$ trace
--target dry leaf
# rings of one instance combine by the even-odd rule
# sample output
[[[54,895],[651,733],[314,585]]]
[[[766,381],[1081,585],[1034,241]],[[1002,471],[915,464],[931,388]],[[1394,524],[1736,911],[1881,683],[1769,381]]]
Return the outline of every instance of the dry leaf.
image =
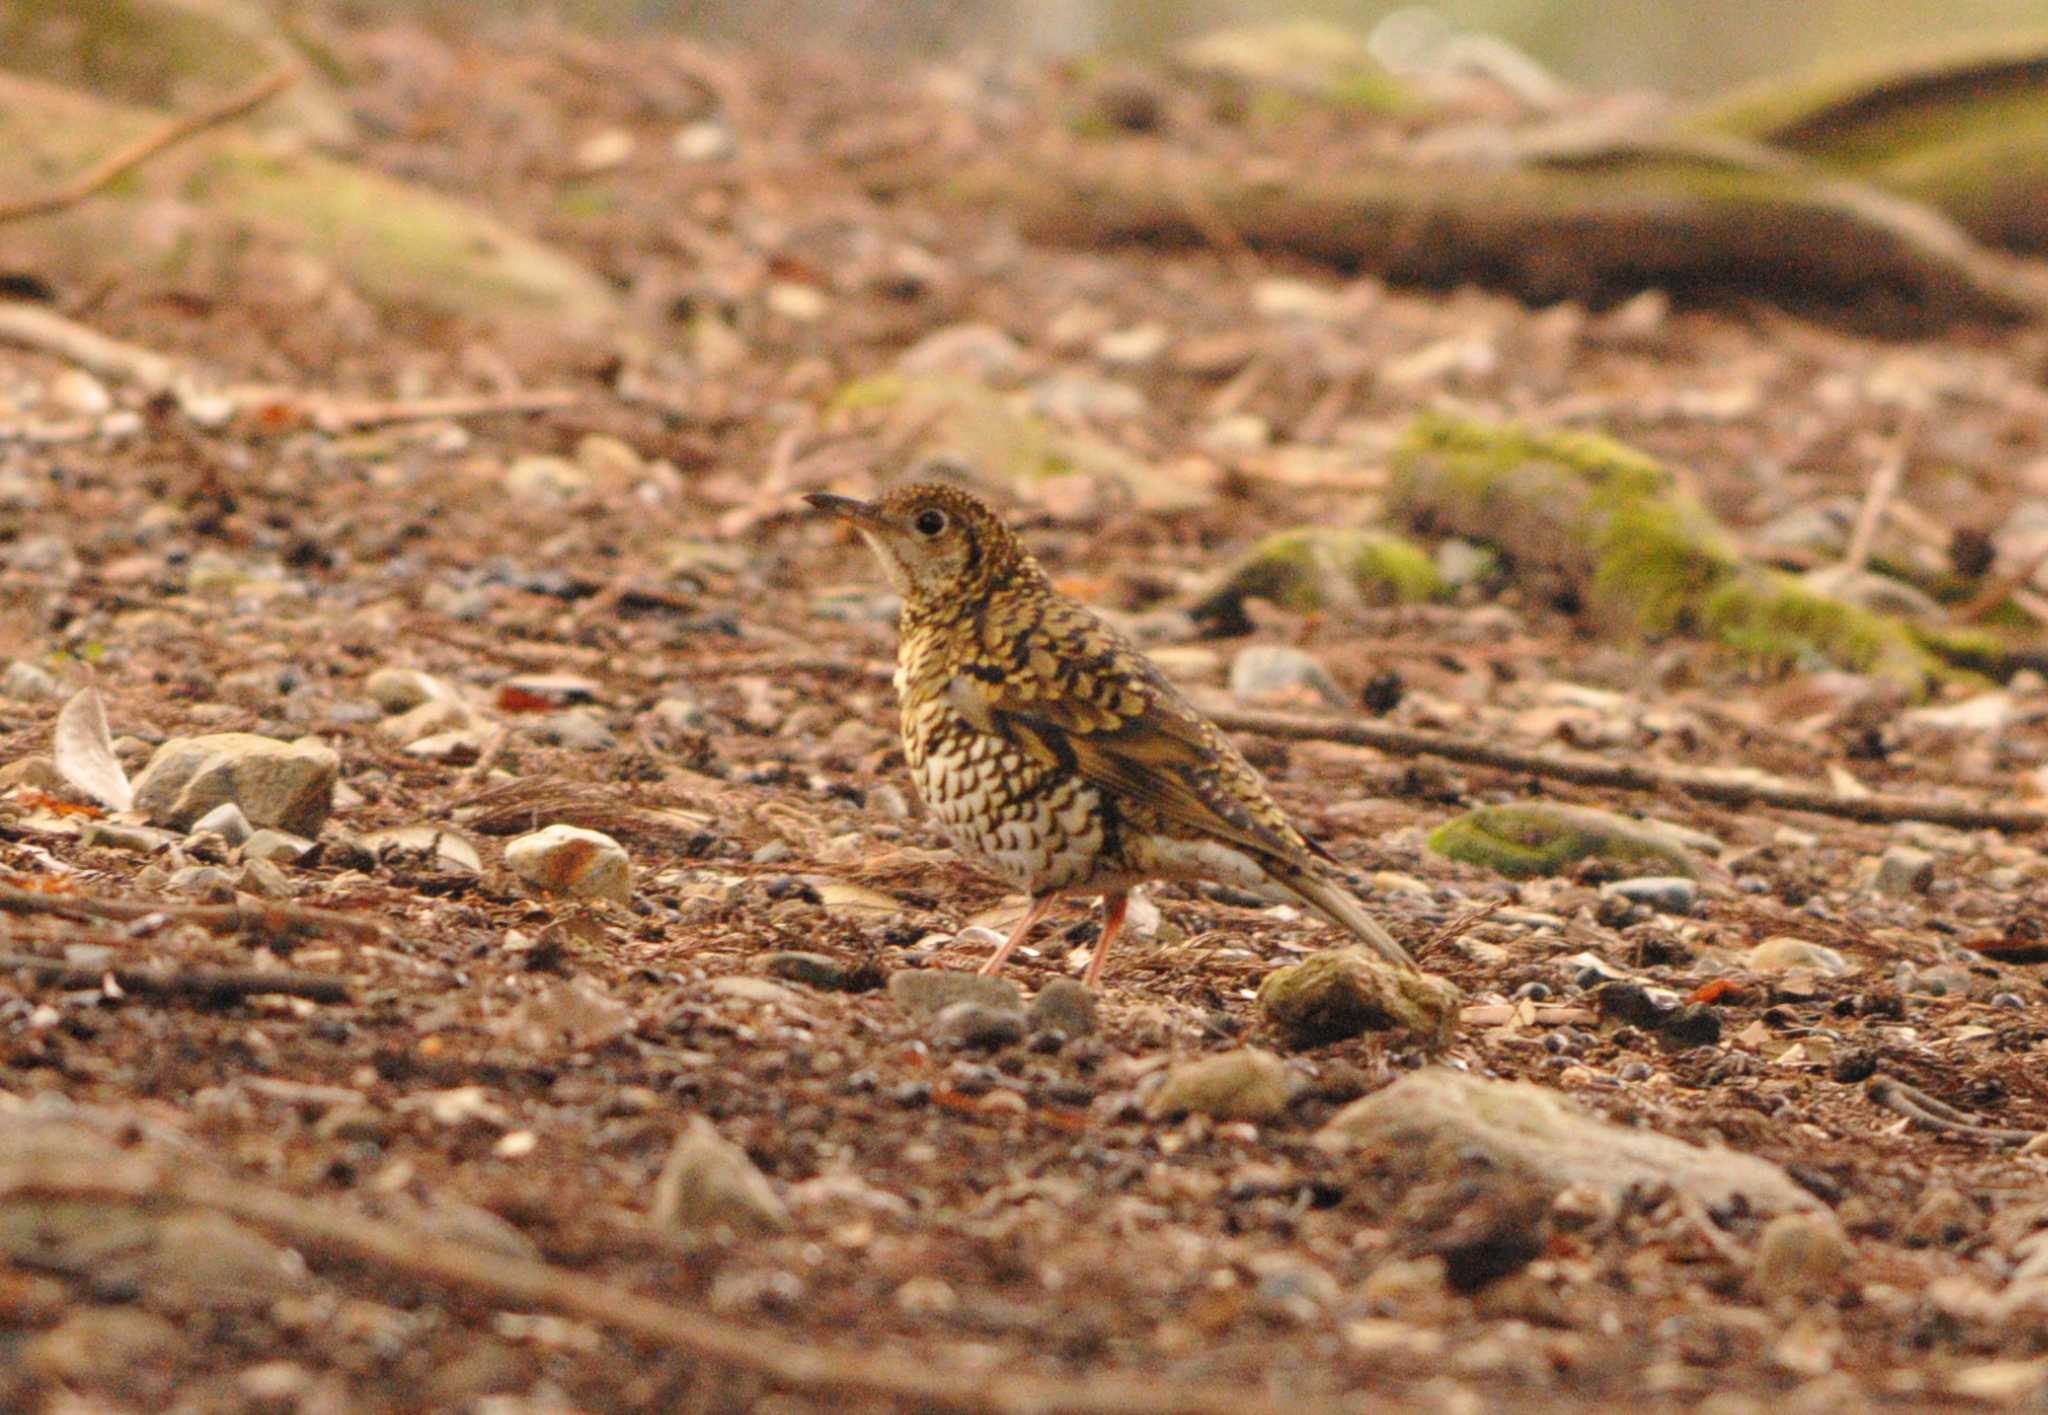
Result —
[[[134,809],[134,790],[114,753],[111,735],[102,702],[95,687],[87,686],[72,697],[59,714],[54,728],[53,759],[57,771],[68,783],[117,812]]]

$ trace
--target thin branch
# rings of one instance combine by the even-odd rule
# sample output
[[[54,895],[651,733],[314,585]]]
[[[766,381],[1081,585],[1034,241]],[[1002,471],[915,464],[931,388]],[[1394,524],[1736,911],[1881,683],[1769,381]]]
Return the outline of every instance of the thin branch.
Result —
[[[896,1352],[791,1339],[623,1291],[613,1281],[431,1235],[260,1185],[212,1175],[188,1165],[157,1164],[129,1152],[100,1163],[65,1162],[31,1157],[0,1160],[0,1200],[40,1197],[195,1205],[268,1231],[313,1254],[373,1266],[414,1282],[467,1293],[495,1306],[548,1310],[606,1328],[631,1340],[755,1374],[783,1388],[889,1400],[918,1408],[994,1412],[1059,1411],[1121,1415],[1152,1412],[1192,1415],[1278,1411],[1266,1393],[1211,1383],[1181,1386],[1152,1376],[1099,1376],[1070,1379],[942,1364],[929,1350]],[[1307,1410],[1314,1402],[1289,1402],[1293,1411]]]
[[[318,431],[334,433],[408,422],[436,420],[460,420],[497,415],[542,413],[573,408],[583,401],[583,394],[567,389],[531,389],[479,395],[452,395],[392,401],[349,401],[306,397],[306,414]]]
[[[222,933],[239,932],[266,938],[341,935],[367,941],[382,940],[385,931],[379,922],[347,913],[273,902],[219,905],[179,905],[150,901],[117,900],[39,893],[0,883],[0,913],[53,916],[83,922],[130,922],[156,916]]]
[[[1592,757],[1519,750],[1492,742],[1356,719],[1326,718],[1258,711],[1215,709],[1207,713],[1222,729],[1290,740],[1320,740],[1363,746],[1401,757],[1427,756],[1593,787],[1661,794],[1671,792],[1735,807],[1759,805],[1878,824],[1914,820],[1961,829],[1989,829],[2018,835],[2048,830],[2048,811],[1891,795],[1843,798],[1829,791],[1786,784],[1763,783],[1692,771],[1610,762]],[[747,671],[851,677],[879,682],[890,680],[892,668],[876,663],[815,657],[771,656],[753,660],[732,659],[682,666],[681,672],[715,675]]]
[[[298,80],[295,69],[279,69],[210,106],[169,122],[156,132],[112,154],[68,182],[42,195],[0,203],[0,223],[50,214],[77,205],[166,150],[201,133],[241,117],[287,89]]]
[[[2048,811],[1879,794],[1857,799],[1839,797],[1826,790],[1786,784],[1759,783],[1690,771],[1610,762],[1590,757],[1521,751],[1484,741],[1354,719],[1331,719],[1257,711],[1223,710],[1210,714],[1221,728],[1284,739],[1332,741],[1373,748],[1397,756],[1429,756],[1587,786],[1656,793],[1671,792],[1735,807],[1759,805],[1875,823],[1915,820],[1962,829],[1991,829],[2014,834],[2048,830]]]
[[[50,310],[21,302],[0,302],[0,342],[49,353],[104,377],[135,384],[151,394],[167,391],[177,382],[182,370],[177,361],[144,347],[108,337]]]
[[[130,966],[94,968],[28,955],[0,954],[0,974],[28,973],[40,982],[67,988],[96,988],[110,979],[126,994],[156,997],[179,997],[224,1002],[262,995],[294,996],[321,1002],[347,1003],[351,995],[346,982],[334,976],[289,970],[183,968],[165,972]]]
[[[1913,1087],[1886,1075],[1877,1074],[1866,1083],[1865,1093],[1874,1104],[1891,1111],[1926,1129],[1982,1140],[2000,1146],[2022,1145],[2036,1138],[2036,1132],[1984,1126],[1968,1115]]]
[[[1916,429],[1915,421],[1909,420],[1877,467],[1855,522],[1840,569],[1844,575],[1858,575],[1866,565],[1885,513],[1900,484]]]

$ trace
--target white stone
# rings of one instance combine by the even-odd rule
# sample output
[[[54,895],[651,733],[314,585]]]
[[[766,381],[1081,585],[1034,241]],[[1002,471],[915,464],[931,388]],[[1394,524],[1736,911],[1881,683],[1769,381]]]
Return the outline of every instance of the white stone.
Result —
[[[618,842],[605,834],[565,824],[555,824],[512,840],[505,849],[506,864],[520,877],[538,888],[570,897],[600,898],[623,904],[631,899],[632,867],[629,855]]]

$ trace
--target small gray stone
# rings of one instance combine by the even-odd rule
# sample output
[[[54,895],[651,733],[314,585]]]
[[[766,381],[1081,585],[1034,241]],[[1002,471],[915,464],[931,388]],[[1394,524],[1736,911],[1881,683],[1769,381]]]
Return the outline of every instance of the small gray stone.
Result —
[[[1382,1164],[1408,1181],[1446,1181],[1470,1174],[1475,1163],[1523,1176],[1555,1194],[1578,1185],[1617,1197],[1632,1188],[1647,1192],[1666,1187],[1692,1196],[1712,1212],[1748,1210],[1762,1215],[1817,1211],[1820,1203],[1776,1164],[1720,1146],[1695,1146],[1646,1128],[1622,1126],[1591,1114],[1560,1094],[1535,1084],[1481,1078],[1439,1065],[1414,1072],[1338,1111],[1318,1138],[1320,1143],[1355,1146],[1364,1162]]]
[[[1021,990],[1009,979],[959,971],[931,969],[899,971],[891,975],[888,984],[889,996],[901,1010],[920,1021],[928,1021],[948,1007],[961,1002],[975,1002],[991,1009],[1023,1013]]]
[[[1769,1222],[1757,1240],[1752,1281],[1758,1292],[1767,1298],[1817,1299],[1831,1294],[1855,1254],[1835,1217],[1827,1213],[1785,1214]]]
[[[1022,1011],[990,1006],[976,1001],[961,1001],[946,1006],[931,1019],[930,1030],[936,1038],[965,1046],[992,1049],[1020,1044],[1028,1033],[1025,1016]]]
[[[11,791],[17,787],[25,786],[62,798],[69,797],[74,789],[57,769],[53,759],[49,755],[33,754],[13,760],[0,769],[0,791]]]
[[[380,733],[398,743],[408,745],[439,735],[449,733],[482,734],[486,725],[479,714],[465,702],[455,696],[435,696],[419,702],[379,724]]]
[[[1780,973],[1800,969],[1809,969],[1817,973],[1832,976],[1842,975],[1852,970],[1852,966],[1838,951],[1819,944],[1789,936],[1774,936],[1759,943],[1747,953],[1745,962],[1751,971],[1759,973]]]
[[[243,860],[264,860],[274,863],[293,864],[311,850],[313,842],[303,837],[272,829],[255,830],[243,843],[240,852]]]
[[[422,823],[372,832],[361,837],[360,846],[375,855],[380,863],[410,856],[439,869],[449,869],[476,876],[482,872],[482,862],[475,846],[459,832],[438,824]]]
[[[482,740],[479,734],[468,731],[455,730],[434,733],[409,742],[403,749],[407,756],[424,760],[441,762],[452,765],[468,765],[478,761],[482,750]]]
[[[1250,645],[1238,653],[1231,666],[1229,685],[1231,693],[1241,701],[1255,702],[1304,690],[1314,693],[1333,707],[1348,706],[1342,691],[1322,665],[1304,651],[1289,645]]]
[[[1918,970],[1909,965],[1901,965],[1898,976],[1898,985],[1905,991],[1926,995],[1968,997],[1978,990],[1979,980],[1966,968],[1954,965],[1938,965]]]
[[[1031,1002],[1027,1018],[1033,1031],[1057,1029],[1070,1039],[1091,1035],[1097,1030],[1096,1000],[1091,990],[1077,980],[1066,978],[1056,978],[1043,986]]]
[[[39,666],[23,661],[14,661],[0,676],[0,696],[19,701],[48,701],[62,696],[62,688],[54,677]]]
[[[850,972],[844,964],[826,955],[801,951],[780,951],[765,956],[762,960],[763,971],[773,976],[829,991],[845,990],[850,979]]]
[[[453,701],[456,697],[454,691],[433,677],[419,670],[406,668],[385,668],[373,672],[365,682],[364,690],[373,702],[387,714],[402,714],[430,701]]]
[[[569,500],[588,489],[590,476],[574,462],[562,457],[549,455],[531,455],[517,458],[504,473],[504,488],[515,498],[527,501],[557,503]]]
[[[240,892],[270,899],[286,899],[294,893],[293,886],[278,866],[266,860],[250,859],[243,862],[234,879]]]
[[[1146,1106],[1148,1117],[1164,1118],[1193,1113],[1224,1120],[1265,1121],[1285,1110],[1291,1095],[1286,1067],[1278,1056],[1258,1048],[1244,1048],[1173,1067]]]
[[[1928,851],[1905,845],[1894,845],[1886,850],[1879,859],[1874,887],[1881,893],[1894,896],[1908,896],[1926,892],[1933,879],[1936,858]]]
[[[724,1225],[740,1229],[780,1230],[789,1226],[790,1216],[780,1196],[743,1150],[722,1138],[708,1120],[695,1116],[672,1150],[656,1183],[650,1207],[650,1219],[660,1227],[690,1229]]]
[[[706,729],[711,723],[711,717],[700,704],[692,700],[679,697],[664,697],[640,716],[639,726],[666,738],[683,738]]]
[[[803,995],[776,982],[761,978],[744,975],[729,975],[711,979],[705,986],[707,991],[719,997],[733,999],[752,1004],[789,1007],[800,1007],[804,1001]]]
[[[216,902],[232,902],[236,892],[234,880],[222,869],[209,865],[194,865],[175,870],[164,885],[170,892],[189,895]]]
[[[1691,913],[1698,899],[1698,885],[1694,880],[1680,876],[1650,876],[1615,882],[1603,891],[1635,903],[1643,904],[1660,913],[1683,915]]]
[[[617,745],[617,738],[600,718],[588,711],[574,709],[547,715],[531,727],[532,734],[541,741],[570,750],[596,752],[613,750]]]
[[[287,742],[245,733],[228,733],[170,740],[158,749],[134,786],[136,803],[154,824],[185,830],[223,802],[234,801],[252,827],[274,827],[307,836],[316,836],[332,808],[340,761],[333,749],[311,739]]]
[[[175,832],[162,831],[149,827],[102,820],[86,822],[81,828],[79,837],[81,845],[92,845],[144,855],[153,853],[180,839]]]
[[[218,836],[230,846],[241,846],[254,834],[252,827],[238,805],[230,801],[221,804],[197,820],[189,830],[189,834],[211,833]]]
[[[881,971],[870,962],[849,965],[826,954],[788,950],[788,952],[773,952],[762,959],[762,973],[832,993],[863,993],[881,984]]]

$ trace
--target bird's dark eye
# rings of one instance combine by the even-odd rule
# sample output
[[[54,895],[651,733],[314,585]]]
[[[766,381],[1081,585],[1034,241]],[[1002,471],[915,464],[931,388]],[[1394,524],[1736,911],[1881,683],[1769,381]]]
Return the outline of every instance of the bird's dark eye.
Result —
[[[939,509],[933,508],[921,512],[916,518],[913,524],[918,533],[928,537],[935,536],[944,531],[948,523],[945,513]]]

